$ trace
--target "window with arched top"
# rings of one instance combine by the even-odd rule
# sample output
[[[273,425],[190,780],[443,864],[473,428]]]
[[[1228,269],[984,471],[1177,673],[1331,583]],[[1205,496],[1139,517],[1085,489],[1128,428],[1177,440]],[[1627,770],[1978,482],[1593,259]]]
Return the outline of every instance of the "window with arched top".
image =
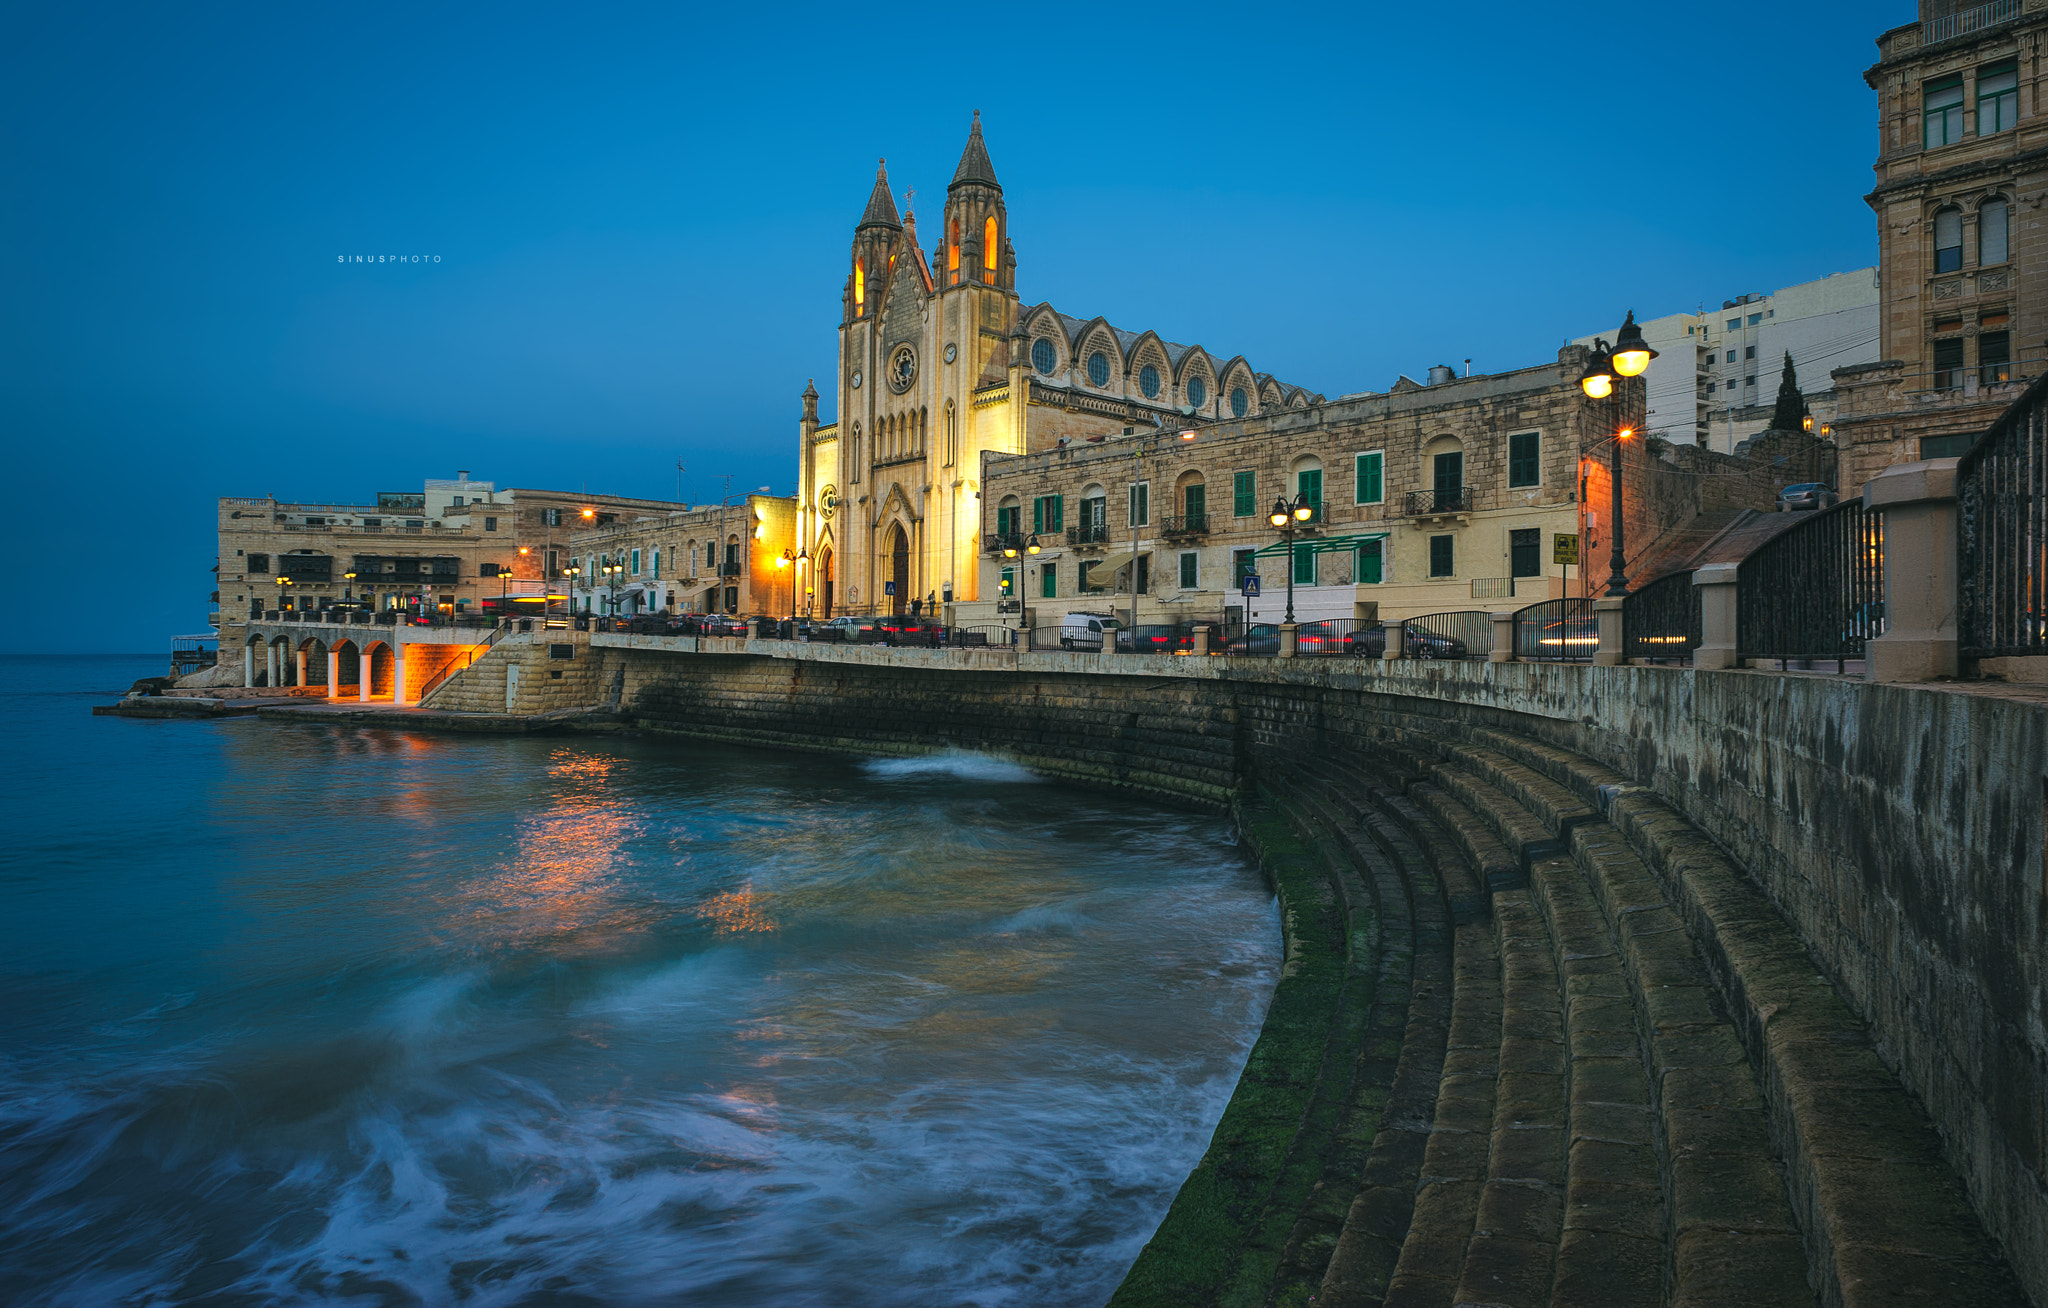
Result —
[[[1936,213],[1934,225],[1935,245],[1935,272],[1940,273],[1959,271],[1962,265],[1962,213],[1957,208],[1945,208]]]
[[[1992,265],[2006,263],[2009,258],[2009,204],[2003,197],[1993,197],[1980,206],[1978,223],[1979,265]]]
[[[984,241],[983,260],[985,269],[993,270],[997,267],[999,250],[998,245],[998,220],[993,216],[989,216],[984,223]]]
[[[1189,404],[1198,409],[1206,403],[1207,391],[1204,379],[1197,375],[1189,378],[1186,384],[1186,393]]]
[[[1148,364],[1140,368],[1139,381],[1141,391],[1146,398],[1156,398],[1160,390],[1160,378],[1157,368]]]
[[[1042,337],[1036,340],[1032,348],[1032,359],[1034,368],[1041,374],[1050,375],[1055,369],[1057,362],[1056,352],[1050,340]]]
[[[1105,354],[1098,350],[1089,355],[1086,363],[1088,378],[1096,387],[1103,387],[1108,384],[1110,373],[1109,363]]]
[[[1230,408],[1235,417],[1241,418],[1246,415],[1249,405],[1248,397],[1243,387],[1234,387],[1231,391],[1229,397]]]
[[[957,274],[960,264],[960,244],[961,240],[959,219],[955,217],[951,222],[949,242],[948,264],[949,270]]]
[[[865,286],[864,279],[864,270],[860,261],[856,261],[854,269],[854,301],[857,314],[861,311],[864,305]]]

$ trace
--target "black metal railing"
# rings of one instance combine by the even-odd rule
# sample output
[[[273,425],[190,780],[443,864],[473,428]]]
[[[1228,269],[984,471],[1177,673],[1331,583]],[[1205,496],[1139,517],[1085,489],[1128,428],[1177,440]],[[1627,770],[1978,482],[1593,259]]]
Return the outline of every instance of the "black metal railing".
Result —
[[[2048,654],[2048,518],[2048,379],[2035,384],[2000,417],[1961,459],[1956,469],[1959,652],[1965,659]]]
[[[1470,511],[1472,502],[1469,488],[1457,486],[1407,492],[1407,516],[1426,516]]]
[[[1598,648],[1598,629],[1592,598],[1574,597],[1536,603],[1515,612],[1513,627],[1514,656],[1520,661],[1554,661],[1591,662]]]
[[[1490,656],[1492,645],[1492,626],[1490,614],[1484,611],[1453,611],[1405,619],[1404,624],[1408,630],[1408,652],[1411,657],[1485,660]]]
[[[1815,659],[1836,661],[1838,671],[1846,671],[1846,660],[1863,657],[1866,640],[1885,630],[1883,567],[1883,515],[1851,500],[1775,536],[1744,559],[1738,569],[1737,614],[1737,656],[1805,663]]]
[[[1208,514],[1202,513],[1163,518],[1160,523],[1160,530],[1163,535],[1170,536],[1205,534],[1210,530]]]
[[[1690,570],[1668,575],[1644,585],[1625,598],[1622,611],[1624,659],[1690,662],[1702,639],[1702,601]]]
[[[1295,635],[1295,652],[1298,657],[1345,657],[1378,658],[1384,647],[1384,632],[1377,620],[1363,621],[1355,619],[1328,619],[1298,624]],[[1251,653],[1265,652],[1247,649]]]
[[[1080,546],[1094,544],[1107,544],[1110,538],[1110,530],[1107,524],[1100,523],[1069,528],[1066,532],[1066,541],[1069,546]]]
[[[1021,550],[1025,548],[1027,538],[1025,533],[1011,531],[984,534],[982,552],[986,554],[998,554],[1007,549]]]

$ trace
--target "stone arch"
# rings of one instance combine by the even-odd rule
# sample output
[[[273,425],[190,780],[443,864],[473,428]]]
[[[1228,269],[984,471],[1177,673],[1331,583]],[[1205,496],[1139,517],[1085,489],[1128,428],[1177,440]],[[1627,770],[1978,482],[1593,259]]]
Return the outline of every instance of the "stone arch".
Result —
[[[836,579],[834,570],[835,554],[830,545],[820,546],[814,565],[812,584],[813,599],[816,616],[829,619],[834,616]]]
[[[1441,495],[1462,491],[1466,483],[1466,453],[1464,443],[1460,437],[1449,433],[1441,433],[1427,439],[1423,445],[1421,471],[1426,486]]]
[[[367,692],[360,695],[362,699],[392,698],[396,685],[396,654],[392,646],[380,640],[373,640],[364,647],[362,660],[367,666],[367,676],[359,675],[359,681],[367,683]]]
[[[1219,369],[1216,402],[1218,415],[1227,418],[1249,418],[1258,415],[1260,398],[1256,378],[1242,355],[1232,358]],[[1243,413],[1236,411],[1241,396]]]
[[[1130,386],[1135,388],[1138,397],[1152,403],[1166,404],[1170,401],[1173,370],[1164,342],[1156,333],[1148,329],[1134,341],[1128,353],[1128,364],[1130,371]],[[1144,387],[1144,370],[1148,366],[1157,373],[1157,391],[1147,396]]]
[[[911,584],[910,552],[909,533],[902,521],[893,522],[884,536],[884,553],[886,560],[886,579],[892,582],[893,594],[888,596],[890,613],[899,615],[906,612]]]
[[[304,675],[299,678],[300,683],[307,686],[328,686],[328,659],[329,647],[326,641],[316,636],[300,641],[296,652],[303,664]]]
[[[1189,526],[1197,525],[1192,521],[1209,513],[1206,497],[1206,476],[1200,468],[1191,467],[1181,471],[1175,479],[1172,505],[1168,514],[1190,519]]]
[[[1093,389],[1122,391],[1127,361],[1113,329],[1104,318],[1097,317],[1082,326],[1076,337],[1075,357],[1079,369],[1076,379],[1083,380]],[[1099,383],[1089,370],[1092,359],[1098,353],[1102,355],[1105,375]]]
[[[361,648],[353,638],[345,638],[334,644],[332,648],[335,664],[335,674],[330,690],[330,694],[353,694],[360,697],[360,678]]]
[[[1057,377],[1067,372],[1071,366],[1072,346],[1059,315],[1048,302],[1039,305],[1026,315],[1027,361],[1035,375]],[[1051,370],[1040,369],[1037,346],[1043,340],[1052,351],[1053,357]]]
[[[1190,348],[1183,356],[1174,378],[1175,386],[1174,397],[1179,404],[1192,407],[1199,413],[1217,413],[1217,397],[1216,370],[1213,362],[1205,350],[1198,346]],[[1199,402],[1191,394],[1191,385],[1198,381],[1202,383],[1203,393]]]

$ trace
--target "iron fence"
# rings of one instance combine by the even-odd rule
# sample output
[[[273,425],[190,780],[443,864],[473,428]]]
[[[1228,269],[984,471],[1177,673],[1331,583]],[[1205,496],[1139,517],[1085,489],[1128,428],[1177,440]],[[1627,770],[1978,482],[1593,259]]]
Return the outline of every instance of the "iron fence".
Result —
[[[1850,500],[1772,538],[1741,562],[1738,572],[1737,609],[1737,656],[1808,663],[1814,660],[1834,661],[1845,672],[1847,660],[1863,657],[1866,640],[1884,632],[1883,514]]]
[[[2048,380],[2035,384],[1994,423],[1959,462],[1956,475],[1958,521],[1959,653],[1967,658],[2048,654],[2048,518]]]
[[[1205,513],[1165,517],[1160,520],[1160,531],[1162,535],[1173,536],[1204,534],[1210,530],[1209,516]]]
[[[1702,602],[1691,571],[1669,574],[1645,585],[1625,597],[1622,612],[1624,658],[1632,660],[1690,662],[1702,639]]]
[[[1408,653],[1417,658],[1488,659],[1492,646],[1492,626],[1489,612],[1476,611],[1455,611],[1408,618],[1404,623],[1409,632]]]
[[[1992,2],[1922,22],[1922,45],[1929,45],[1987,29],[2018,17],[2022,10],[2021,0],[1992,0]]]
[[[1104,522],[1070,528],[1066,529],[1066,541],[1069,546],[1080,546],[1092,544],[1107,544],[1110,538],[1110,529]]]
[[[1570,597],[1536,603],[1515,612],[1513,624],[1514,657],[1523,661],[1552,661],[1591,662],[1598,648],[1597,624],[1592,599],[1585,597]]]

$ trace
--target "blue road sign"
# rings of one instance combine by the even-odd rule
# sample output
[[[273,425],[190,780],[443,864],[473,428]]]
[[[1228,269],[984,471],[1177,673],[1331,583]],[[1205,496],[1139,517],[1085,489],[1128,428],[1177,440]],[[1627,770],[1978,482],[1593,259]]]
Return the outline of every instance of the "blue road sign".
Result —
[[[893,597],[896,593],[896,583],[892,580],[885,582],[885,595]]]
[[[1248,574],[1241,579],[1241,594],[1247,598],[1256,598],[1260,596],[1261,590],[1260,578],[1256,575]]]

